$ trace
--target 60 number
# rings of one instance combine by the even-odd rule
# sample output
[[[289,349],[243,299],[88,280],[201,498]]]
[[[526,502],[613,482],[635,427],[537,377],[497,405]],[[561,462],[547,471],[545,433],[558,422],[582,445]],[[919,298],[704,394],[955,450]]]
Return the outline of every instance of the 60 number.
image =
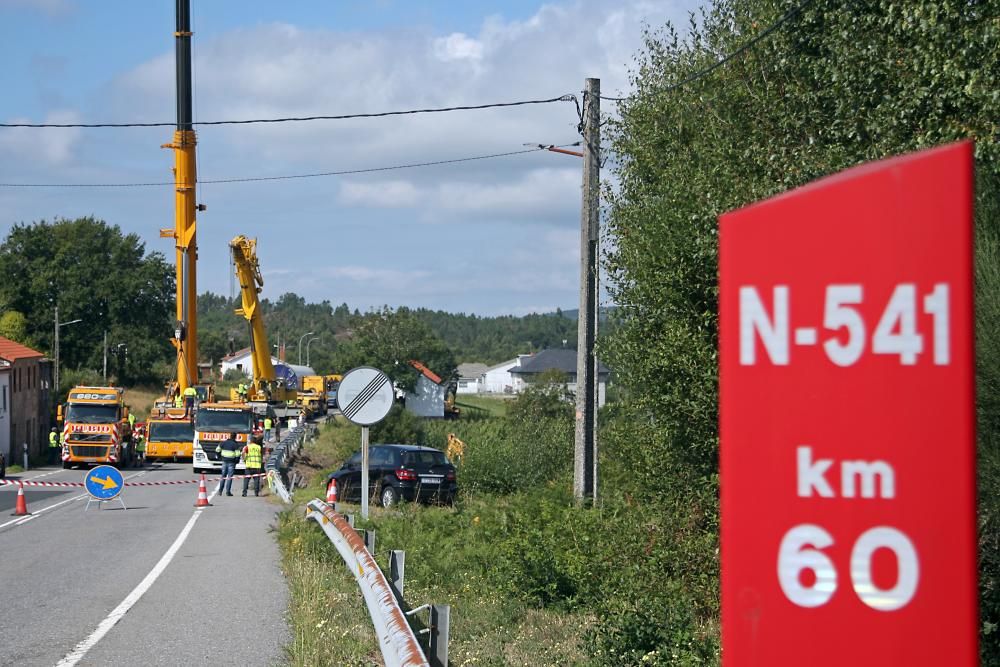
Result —
[[[919,579],[919,563],[914,545],[907,536],[895,528],[879,526],[867,530],[857,539],[851,552],[850,575],[854,591],[864,604],[878,611],[895,611],[907,605],[915,594]],[[811,524],[801,524],[787,531],[781,543],[778,556],[778,579],[783,592],[790,601],[799,606],[809,608],[818,607],[828,602],[837,590],[838,576],[833,563],[821,550],[835,543],[832,537],[824,528]],[[879,589],[872,579],[871,564],[873,553],[880,548],[890,549],[896,557],[898,574],[896,584],[890,589]],[[816,575],[812,585],[804,585],[799,577],[806,569]]]

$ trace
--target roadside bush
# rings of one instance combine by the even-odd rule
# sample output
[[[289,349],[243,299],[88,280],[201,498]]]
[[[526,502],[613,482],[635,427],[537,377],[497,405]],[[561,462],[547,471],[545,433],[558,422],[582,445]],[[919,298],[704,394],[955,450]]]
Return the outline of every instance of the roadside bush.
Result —
[[[386,418],[370,427],[370,443],[391,443],[421,445],[425,445],[424,420],[407,411],[401,403],[395,403]]]

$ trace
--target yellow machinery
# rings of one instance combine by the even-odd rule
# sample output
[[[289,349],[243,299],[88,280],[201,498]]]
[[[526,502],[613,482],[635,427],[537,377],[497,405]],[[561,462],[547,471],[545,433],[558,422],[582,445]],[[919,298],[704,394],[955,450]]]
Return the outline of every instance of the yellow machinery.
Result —
[[[307,417],[313,417],[317,415],[325,415],[327,411],[326,386],[326,378],[323,376],[314,375],[303,377],[297,395],[298,404],[306,411]]]
[[[160,459],[191,459],[193,455],[194,425],[192,416],[184,417],[185,408],[169,407],[154,407],[146,423],[146,438],[147,442],[146,457],[151,460]]]
[[[241,288],[242,307],[234,311],[250,323],[250,346],[253,369],[253,378],[246,397],[246,401],[265,403],[271,406],[279,416],[290,416],[297,412],[295,405],[297,394],[295,388],[286,385],[286,378],[279,378],[271,360],[270,348],[264,324],[258,296],[263,286],[263,281],[256,252],[256,240],[240,235],[233,239],[230,244],[236,272]],[[244,400],[236,390],[232,390],[231,398],[234,402]]]
[[[191,68],[191,47],[190,8],[188,0],[178,0],[176,7],[176,75],[177,121],[172,143],[161,146],[174,150],[175,206],[175,229],[160,229],[160,237],[175,239],[176,254],[176,323],[172,342],[177,350],[176,384],[171,384],[168,389],[168,399],[198,382],[197,305],[196,263],[197,257],[196,228],[196,211],[205,210],[204,206],[196,204],[196,137],[193,126]]]

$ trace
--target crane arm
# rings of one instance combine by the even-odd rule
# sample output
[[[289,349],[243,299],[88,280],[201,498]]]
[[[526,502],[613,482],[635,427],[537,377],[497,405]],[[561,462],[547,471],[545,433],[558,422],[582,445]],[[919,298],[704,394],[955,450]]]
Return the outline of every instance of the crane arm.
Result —
[[[234,238],[230,244],[235,267],[235,271],[240,283],[242,302],[242,307],[234,312],[246,319],[250,324],[251,334],[250,345],[253,368],[254,389],[263,390],[265,383],[273,383],[276,379],[276,373],[271,360],[270,347],[264,325],[258,296],[263,286],[263,281],[256,253],[256,240],[241,235]]]

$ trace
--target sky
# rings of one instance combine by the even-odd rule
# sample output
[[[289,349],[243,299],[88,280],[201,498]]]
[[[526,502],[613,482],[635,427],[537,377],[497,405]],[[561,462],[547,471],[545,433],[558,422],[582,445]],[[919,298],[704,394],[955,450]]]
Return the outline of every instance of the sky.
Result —
[[[229,295],[233,288],[227,242],[240,233],[255,238],[265,283],[262,296],[274,300],[289,290],[312,302],[327,300],[364,311],[381,305],[419,307],[482,315],[523,314],[578,307],[581,159],[544,151],[478,161],[359,174],[224,184],[203,181],[298,175],[385,167],[525,150],[524,144],[569,144],[579,140],[575,104],[560,102],[492,110],[315,122],[197,127],[198,201],[208,209],[198,215],[198,290]],[[433,1],[391,0],[192,0],[195,121],[351,114],[542,99],[580,93],[587,77],[599,78],[604,95],[625,94],[645,26],[684,25],[700,0]],[[174,1],[165,0],[0,0],[0,91],[0,119],[5,123],[175,122]],[[0,187],[0,236],[15,224],[92,215],[139,237],[173,262],[172,240],[159,238],[159,229],[173,227],[172,151],[159,148],[172,139],[173,127],[101,129],[0,128],[0,184],[158,184],[138,187]],[[603,101],[602,111],[613,112],[613,102]]]

